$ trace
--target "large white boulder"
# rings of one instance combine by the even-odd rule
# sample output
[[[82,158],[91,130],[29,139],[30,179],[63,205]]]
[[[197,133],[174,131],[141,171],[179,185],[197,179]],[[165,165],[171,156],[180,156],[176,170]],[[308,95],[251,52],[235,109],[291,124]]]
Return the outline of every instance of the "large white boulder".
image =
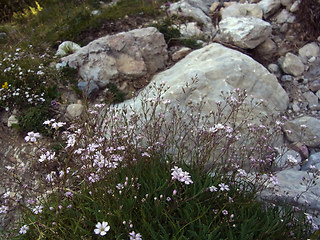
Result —
[[[219,24],[221,32],[218,37],[223,42],[231,43],[241,48],[246,49],[252,49],[256,47],[263,42],[268,38],[272,31],[271,25],[267,22],[255,17],[228,17],[222,20],[221,20]]]
[[[161,96],[165,100],[169,100],[181,109],[187,109],[188,102],[192,101],[195,104],[200,103],[202,97],[206,103],[203,108],[204,114],[217,110],[215,103],[224,99],[221,96],[221,91],[229,92],[237,88],[246,89],[249,96],[251,95],[258,101],[263,98],[266,104],[265,108],[257,109],[257,113],[267,115],[276,114],[287,109],[288,103],[288,96],[278,82],[276,77],[272,74],[260,64],[248,56],[217,43],[213,43],[203,48],[195,51],[188,55],[169,69],[154,76],[150,84],[158,86],[163,82],[170,89]],[[141,105],[140,103],[145,95],[152,96],[156,95],[155,90],[147,87],[135,98],[127,101],[117,106],[121,107],[122,105],[130,106],[138,112],[140,112]],[[193,82],[191,78],[195,78],[198,80]],[[190,86],[188,89],[186,85]]]
[[[80,76],[86,81],[94,81],[101,87],[105,87],[109,82],[118,78],[133,80],[148,74],[152,74],[165,67],[165,64],[168,57],[167,50],[167,46],[163,36],[155,27],[149,27],[148,28],[138,29],[113,35],[106,36],[93,41],[73,54],[63,58],[62,61],[66,62],[70,67],[79,69]]]

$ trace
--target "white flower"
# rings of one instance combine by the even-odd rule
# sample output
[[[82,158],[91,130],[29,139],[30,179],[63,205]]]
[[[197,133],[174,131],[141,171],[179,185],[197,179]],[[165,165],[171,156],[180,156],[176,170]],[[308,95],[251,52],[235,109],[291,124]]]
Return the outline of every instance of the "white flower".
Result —
[[[2,205],[0,208],[0,214],[6,214],[9,209],[8,206]]]
[[[142,235],[140,233],[136,233],[133,231],[130,233],[129,234],[130,240],[142,240]]]
[[[279,182],[276,176],[272,175],[271,175],[269,180],[271,181],[271,182],[274,186],[279,185]]]
[[[223,190],[228,191],[230,190],[228,185],[227,185],[223,183],[217,185],[219,186],[221,191],[225,191]]]
[[[55,128],[56,130],[65,125],[67,123],[61,122],[53,122],[52,124],[52,128]]]
[[[176,167],[178,166],[173,166],[175,167],[171,169],[172,171],[171,176],[172,174],[172,180],[173,180],[177,179],[178,181],[183,182],[188,185],[193,183],[193,182],[190,177],[188,172],[183,172],[181,168]]]
[[[287,160],[289,163],[296,164],[298,163],[298,161],[294,156],[290,155],[288,155],[287,158]]]
[[[237,170],[238,172],[239,177],[246,177],[247,175],[246,171],[243,169],[239,169]]]
[[[38,206],[37,206],[34,208],[32,210],[34,214],[38,214],[42,212],[43,207],[44,206],[40,205]]]
[[[26,225],[24,225],[20,228],[19,233],[22,234],[26,234],[29,229],[30,228]]]
[[[26,142],[36,142],[37,139],[35,139],[40,137],[40,134],[39,133],[35,133],[32,131],[33,132],[28,132],[26,137],[24,138]]]
[[[94,229],[95,234],[103,236],[107,234],[106,233],[110,230],[110,225],[109,227],[108,222],[103,222],[101,223],[99,222],[95,225],[96,229]]]
[[[210,192],[214,192],[215,191],[216,192],[218,190],[217,187],[213,186],[210,186],[209,189]]]

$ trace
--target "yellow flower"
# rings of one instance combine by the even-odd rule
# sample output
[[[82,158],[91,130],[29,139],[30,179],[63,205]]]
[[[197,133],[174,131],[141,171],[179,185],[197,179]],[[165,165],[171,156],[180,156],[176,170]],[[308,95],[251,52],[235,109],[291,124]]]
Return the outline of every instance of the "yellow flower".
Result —
[[[9,83],[5,82],[4,83],[2,86],[3,89],[8,89],[8,84]]]
[[[43,10],[43,6],[42,8],[39,3],[37,1],[34,3],[36,3],[38,11],[42,11]]]

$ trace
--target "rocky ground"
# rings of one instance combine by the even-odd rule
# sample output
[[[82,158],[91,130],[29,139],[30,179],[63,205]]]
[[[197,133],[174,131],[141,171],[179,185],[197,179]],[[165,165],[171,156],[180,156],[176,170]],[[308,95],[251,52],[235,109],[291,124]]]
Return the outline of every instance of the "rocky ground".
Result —
[[[155,82],[166,81],[175,90],[164,98],[179,101],[195,100],[201,95],[206,95],[208,102],[219,100],[218,95],[221,90],[228,91],[238,87],[247,89],[248,93],[267,101],[268,107],[262,111],[265,115],[277,113],[286,116],[288,120],[283,128],[289,150],[301,161],[309,158],[308,164],[303,164],[303,171],[299,168],[293,168],[278,173],[280,184],[278,193],[280,199],[293,199],[298,194],[304,191],[306,187],[297,188],[296,183],[306,176],[311,163],[320,169],[320,47],[320,23],[316,13],[320,12],[320,3],[316,0],[299,1],[289,0],[253,0],[248,3],[207,0],[183,0],[169,5],[168,13],[188,17],[188,22],[177,27],[184,37],[202,39],[197,42],[204,47],[196,50],[177,45],[167,45],[162,35],[154,28],[145,28],[155,21],[141,17],[132,18],[128,17],[120,21],[107,23],[99,31],[83,33],[88,45],[68,56],[63,57],[60,62],[78,69],[83,88],[89,87],[88,95],[93,103],[105,101],[107,84],[113,82],[122,90],[139,97],[139,93],[151,80]],[[19,174],[31,186],[36,186],[36,175],[31,171],[30,155],[35,151],[14,129],[7,127],[15,118],[2,113],[0,140],[1,147],[0,156],[3,166],[0,170],[0,175],[4,176],[0,189],[0,195],[10,191],[13,197],[19,197],[18,188],[12,182],[13,178],[9,173],[10,167],[15,167]],[[66,119],[75,118],[81,115],[82,105],[77,96],[67,89],[66,94],[66,104],[60,106],[60,115]],[[310,208],[319,211],[320,188],[315,187],[300,200],[300,204],[307,202]],[[187,77],[191,78],[196,75],[200,80],[193,93],[183,95],[178,91],[185,83]],[[5,228],[14,214],[14,212],[3,219],[1,226]],[[284,191],[290,192],[284,195]]]

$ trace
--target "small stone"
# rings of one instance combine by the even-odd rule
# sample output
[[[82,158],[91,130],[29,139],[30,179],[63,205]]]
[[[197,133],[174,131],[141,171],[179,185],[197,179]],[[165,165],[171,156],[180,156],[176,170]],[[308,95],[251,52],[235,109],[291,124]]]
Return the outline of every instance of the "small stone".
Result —
[[[299,54],[305,61],[312,57],[316,57],[320,56],[320,48],[316,42],[311,42],[313,43],[309,43],[300,48],[298,52],[299,52]]]
[[[294,12],[298,11],[300,3],[301,3],[301,0],[298,0],[294,2],[290,8],[290,12]]]
[[[284,82],[290,82],[294,80],[293,76],[289,75],[284,75],[281,77],[281,81]]]
[[[319,90],[320,90],[320,78],[318,79],[317,79],[309,83],[309,87],[311,91],[316,92]]]
[[[6,40],[7,38],[7,34],[4,32],[0,32],[0,40]]]
[[[185,47],[183,47],[172,55],[172,59],[173,61],[177,61],[183,58],[187,55],[192,51],[192,49]]]
[[[300,155],[302,159],[307,159],[309,156],[309,151],[307,147],[307,146],[300,142],[295,142],[291,144],[290,143],[290,148],[298,152]]]
[[[312,63],[316,61],[316,57],[312,56],[309,60],[308,58],[308,62],[311,63]]]
[[[287,23],[293,23],[295,20],[295,16],[290,13],[285,9],[283,9],[276,17],[276,22],[280,24]]]
[[[67,108],[67,113],[71,118],[75,118],[78,117],[82,114],[83,110],[83,105],[81,104],[70,104]]]
[[[294,101],[292,105],[292,108],[294,112],[299,112],[300,110],[299,103],[300,102]]]
[[[305,161],[301,168],[301,170],[306,171],[311,170],[311,168],[310,168],[312,165],[318,169],[320,170],[320,152],[316,152],[318,153],[311,154],[308,159],[309,160]]]
[[[280,69],[278,65],[273,63],[268,65],[268,69],[271,73],[275,74],[279,73]]]
[[[320,91],[319,89],[316,93],[316,95],[320,100]]]
[[[289,26],[288,23],[285,23],[281,25],[283,26],[280,27],[280,32],[283,33],[289,32],[288,31]]]
[[[286,54],[283,60],[283,62],[279,62],[282,69],[285,73],[297,76],[301,75],[304,71],[304,65],[298,56],[295,55],[289,52],[289,53]]]
[[[293,0],[281,0],[281,5],[285,7],[291,6],[293,4]]]
[[[94,16],[97,16],[101,14],[101,11],[99,10],[94,10],[90,13]]]
[[[309,91],[304,93],[303,94],[303,95],[307,101],[309,106],[310,109],[310,106],[314,106],[318,105],[318,98],[313,92]]]
[[[320,42],[320,35],[317,39],[318,42]]]
[[[11,115],[8,119],[7,125],[8,127],[12,127],[13,124],[18,124],[18,120],[15,115]]]
[[[93,81],[90,81],[89,86],[88,88],[88,81],[84,81],[86,82],[79,82],[78,85],[79,90],[83,92],[84,93],[86,97],[91,98],[93,97],[96,92],[98,92],[99,88],[97,84]]]

